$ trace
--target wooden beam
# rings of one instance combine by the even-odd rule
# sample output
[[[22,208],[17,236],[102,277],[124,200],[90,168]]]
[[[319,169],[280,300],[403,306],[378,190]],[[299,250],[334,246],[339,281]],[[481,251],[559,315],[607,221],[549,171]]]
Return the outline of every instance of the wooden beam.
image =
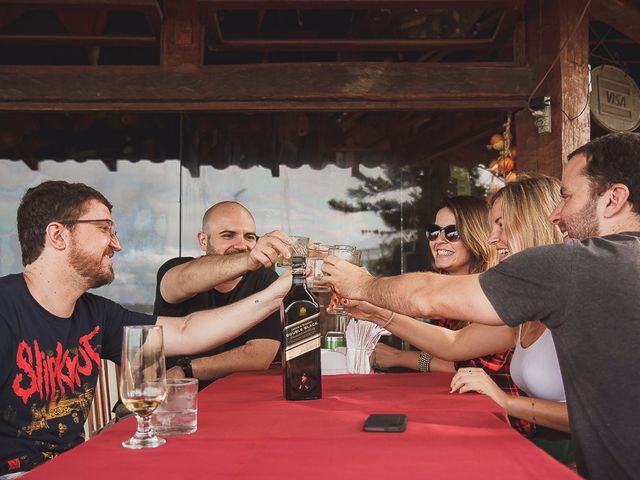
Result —
[[[635,0],[593,0],[590,6],[590,14],[595,18],[611,26],[631,39],[636,43],[640,43],[640,4]]]
[[[104,46],[155,46],[159,44],[158,39],[152,36],[93,35],[76,35],[72,34],[60,35],[19,34],[0,34],[0,44],[20,44],[43,45],[71,45]]]
[[[162,34],[162,56],[161,63],[165,71],[193,70],[201,66],[203,57],[204,30],[198,15],[198,9],[196,0],[164,0],[165,18],[161,28]]]
[[[53,9],[57,7],[67,7],[71,6],[84,7],[101,7],[110,10],[138,10],[147,9],[156,11],[161,18],[162,13],[157,0],[0,0],[0,6],[10,6],[29,7]]]
[[[492,109],[523,109],[532,86],[530,69],[526,67],[454,64],[377,63],[310,63],[306,64],[269,64],[204,67],[192,72],[163,72],[156,67],[37,67],[0,67],[0,111],[38,110],[43,111],[106,110],[205,111],[327,110],[332,111],[363,110]]]
[[[470,50],[486,48],[492,45],[493,40],[472,38],[466,39],[384,39],[368,40],[360,39],[356,40],[346,39],[294,39],[285,40],[277,39],[244,39],[224,40],[220,42],[212,41],[208,43],[208,48],[213,51],[333,51],[337,50],[358,51],[417,51],[443,49],[448,51],[459,50]]]
[[[198,0],[199,4],[210,6],[219,9],[255,9],[259,8],[272,9],[348,9],[352,10],[363,9],[378,9],[434,8],[458,8],[462,7],[481,8],[490,8],[511,5],[519,0],[391,0],[269,0]]]
[[[532,9],[527,16],[527,56],[537,84],[549,70],[555,58],[560,54],[559,60],[534,96],[551,96],[551,133],[539,134],[534,124],[534,119],[528,108],[516,113],[516,135],[518,150],[517,167],[518,171],[534,171],[560,177],[567,154],[590,140],[590,120],[588,104],[589,96],[588,45],[588,15],[578,22],[586,2],[582,0],[539,0],[532,2]]]

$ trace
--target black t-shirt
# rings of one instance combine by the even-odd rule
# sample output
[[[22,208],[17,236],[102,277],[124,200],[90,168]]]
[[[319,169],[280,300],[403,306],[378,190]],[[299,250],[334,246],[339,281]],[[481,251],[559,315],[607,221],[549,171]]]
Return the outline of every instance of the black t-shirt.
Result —
[[[261,268],[255,271],[250,271],[245,274],[239,284],[231,291],[227,293],[220,293],[214,289],[197,295],[178,304],[167,303],[162,297],[160,291],[160,283],[167,271],[176,266],[194,260],[194,257],[177,257],[164,263],[158,271],[154,314],[161,316],[184,316],[194,312],[225,306],[247,297],[266,288],[279,277],[273,269]],[[280,317],[278,310],[261,322],[233,340],[214,349],[191,357],[196,358],[214,355],[243,345],[253,339],[269,339],[280,341],[281,337]],[[174,367],[177,357],[167,359],[167,368]],[[200,389],[210,383],[200,381]]]
[[[590,238],[584,241],[570,240],[562,244],[529,249],[507,259],[494,268],[480,275],[480,285],[501,319],[509,325],[515,326],[529,320],[540,319],[551,330],[556,347],[567,398],[572,436],[576,444],[579,473],[588,478],[611,479],[637,478],[640,467],[640,372],[638,365],[640,354],[640,233],[630,233]]]
[[[30,470],[35,466],[82,442],[84,438],[83,428],[94,394],[101,359],[108,359],[119,363],[124,325],[155,324],[156,317],[129,311],[109,300],[86,292],[77,301],[73,314],[68,318],[60,318],[48,312],[32,297],[21,274],[11,274],[0,279],[0,474]]]

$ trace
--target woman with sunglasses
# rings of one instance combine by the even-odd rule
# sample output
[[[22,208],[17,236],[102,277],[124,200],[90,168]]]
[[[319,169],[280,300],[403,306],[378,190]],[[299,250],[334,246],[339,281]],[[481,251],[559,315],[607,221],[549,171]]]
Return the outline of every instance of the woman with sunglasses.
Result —
[[[487,242],[491,227],[489,221],[489,208],[483,200],[470,196],[457,196],[445,200],[442,207],[437,211],[433,224],[429,225],[426,230],[434,270],[444,274],[459,275],[483,272],[497,263],[496,250]],[[379,342],[372,356],[375,367],[387,368],[402,367],[417,370],[426,371],[424,367],[425,353],[414,350],[400,350]],[[440,372],[456,372],[456,367],[454,362],[433,357],[429,359],[429,371]],[[467,323],[454,320],[435,320],[434,323],[453,329],[461,328]],[[505,361],[498,361],[502,365]]]
[[[563,385],[554,344],[550,333],[539,321],[529,322],[516,329],[506,326],[497,327],[477,324],[455,331],[413,320],[412,333],[404,338],[418,347],[442,359],[457,360],[515,347],[511,365],[513,380],[528,396],[513,396],[506,393],[480,368],[460,368],[452,380],[451,391],[461,393],[475,391],[487,395],[504,408],[510,416],[531,422],[538,427],[533,441],[563,463],[573,463],[573,453],[570,443],[560,432],[570,432]],[[491,202],[491,219],[493,226],[489,241],[496,249],[501,259],[524,249],[563,241],[559,228],[547,219],[560,200],[560,184],[557,179],[544,176],[522,178],[509,184],[495,194]],[[342,303],[352,316],[384,324],[390,317],[392,312],[366,303],[343,299]]]
[[[433,260],[433,268],[440,273],[452,275],[461,275],[483,272],[497,263],[497,250],[488,242],[491,229],[489,218],[489,208],[483,200],[472,196],[457,196],[446,200],[435,216],[435,223],[428,226],[426,231]],[[425,372],[454,372],[461,368],[479,368],[484,370],[500,388],[513,395],[518,395],[518,390],[510,377],[509,366],[513,349],[513,345],[507,347],[501,352],[470,359],[467,357],[456,362],[423,352],[414,350],[400,350],[379,342],[372,355],[373,366],[382,368],[402,367]],[[450,319],[437,319],[431,323],[454,330],[458,330],[466,326],[467,322]],[[531,424],[517,419],[512,419],[512,426],[527,435],[531,430]]]

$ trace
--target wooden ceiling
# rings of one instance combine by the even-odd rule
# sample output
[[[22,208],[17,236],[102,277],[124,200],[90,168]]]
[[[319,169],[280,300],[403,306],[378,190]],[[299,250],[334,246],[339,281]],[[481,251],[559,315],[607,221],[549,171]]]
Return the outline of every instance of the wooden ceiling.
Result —
[[[523,109],[537,79],[527,64],[524,25],[528,17],[545,14],[541,6],[548,0],[268,0],[0,0],[0,150],[11,159],[30,158],[30,166],[37,169],[37,158],[44,154],[36,139],[54,137],[38,129],[61,123],[102,125],[135,128],[136,121],[144,125],[160,121],[162,128],[186,122],[197,137],[215,124],[219,138],[227,122],[237,126],[245,121],[245,131],[268,131],[265,137],[254,135],[271,146],[255,152],[257,164],[279,165],[295,157],[285,155],[283,132],[306,116],[315,139],[317,167],[327,160],[337,162],[359,156],[362,163],[368,158],[433,158],[444,153],[460,156],[472,138],[481,146],[488,131],[499,129],[507,113]],[[640,6],[629,0],[593,0],[590,6],[592,62],[616,61],[637,78],[640,37]],[[209,153],[193,150],[198,162],[222,166],[227,161],[217,145]],[[158,159],[175,154],[176,144],[165,139],[155,151]],[[33,137],[34,141],[27,151],[19,140]],[[299,134],[294,144],[304,150],[305,137]],[[52,156],[69,154],[58,149]],[[21,121],[11,121],[17,111]],[[275,155],[283,161],[268,160]]]
[[[76,47],[113,47],[109,55],[89,51],[84,59],[86,64],[153,64],[161,59],[155,54],[161,47],[160,31],[165,19],[171,24],[172,39],[177,45],[202,44],[203,56],[197,63],[209,64],[299,61],[440,61],[453,52],[466,52],[457,57],[478,56],[474,52],[480,51],[493,56],[511,38],[514,25],[522,12],[522,1],[507,0],[425,1],[312,1],[164,0],[111,1],[105,0],[70,0],[62,1],[32,0],[1,0],[0,5],[0,44],[17,47],[13,53],[6,50],[2,64],[77,64],[84,60]],[[131,48],[144,52],[133,56]],[[56,55],[43,56],[45,50]]]

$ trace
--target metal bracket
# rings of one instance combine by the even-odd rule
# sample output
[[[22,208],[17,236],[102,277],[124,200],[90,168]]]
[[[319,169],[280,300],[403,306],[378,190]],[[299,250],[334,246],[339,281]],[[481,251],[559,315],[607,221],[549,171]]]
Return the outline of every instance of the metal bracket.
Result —
[[[551,96],[542,96],[533,98],[530,103],[530,107],[533,111],[532,114],[535,119],[534,124],[538,130],[538,134],[552,133],[551,118]]]

